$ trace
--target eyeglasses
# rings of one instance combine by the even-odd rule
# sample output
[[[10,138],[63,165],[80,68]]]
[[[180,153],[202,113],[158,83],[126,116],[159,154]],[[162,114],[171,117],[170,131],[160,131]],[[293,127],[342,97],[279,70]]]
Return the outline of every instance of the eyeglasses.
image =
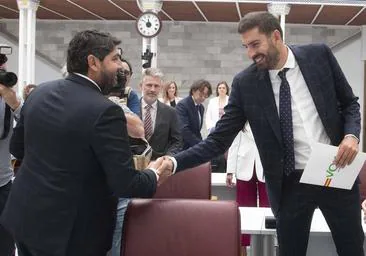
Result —
[[[120,72],[124,74],[126,76],[131,76],[132,74],[132,72],[127,70],[121,70]]]

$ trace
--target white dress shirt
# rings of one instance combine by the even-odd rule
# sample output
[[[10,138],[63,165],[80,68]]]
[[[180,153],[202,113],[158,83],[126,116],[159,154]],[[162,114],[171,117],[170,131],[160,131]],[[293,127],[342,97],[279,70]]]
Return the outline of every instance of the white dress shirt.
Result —
[[[101,89],[99,85],[94,81],[87,76],[84,75],[79,73],[73,73],[88,80],[94,84],[99,90],[100,92],[101,90]]]
[[[286,77],[290,86],[291,94],[292,117],[293,121],[294,150],[295,154],[295,169],[304,169],[311,153],[311,146],[312,142],[318,142],[326,144],[330,144],[330,140],[321,121],[312,97],[294,55],[288,47],[288,58],[283,68],[290,68],[286,73]],[[278,74],[280,70],[269,70],[269,73],[278,112],[279,114],[279,93],[281,82],[281,80]]]
[[[156,125],[157,108],[157,99],[151,106],[150,112],[152,121],[152,133],[154,133],[155,123]],[[145,121],[146,111],[145,107],[148,105],[142,97],[141,102],[141,109],[142,113],[143,121]]]

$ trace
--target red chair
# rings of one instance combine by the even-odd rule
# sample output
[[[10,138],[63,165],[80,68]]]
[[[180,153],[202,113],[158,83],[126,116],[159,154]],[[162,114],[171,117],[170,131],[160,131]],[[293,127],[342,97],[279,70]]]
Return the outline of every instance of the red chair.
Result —
[[[185,200],[133,199],[128,206],[125,217],[123,232],[123,251],[120,255],[127,256],[144,256],[148,255],[155,256],[240,256],[240,224],[239,211],[236,203],[232,201]]]
[[[211,199],[211,173],[210,162],[205,163],[205,164],[179,172],[171,176],[168,180],[158,187],[156,192],[154,198],[166,199],[170,199],[174,198],[178,199]]]

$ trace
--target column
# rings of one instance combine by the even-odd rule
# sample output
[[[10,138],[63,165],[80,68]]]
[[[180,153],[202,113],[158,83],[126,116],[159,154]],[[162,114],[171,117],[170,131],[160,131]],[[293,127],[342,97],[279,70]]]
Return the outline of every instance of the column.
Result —
[[[36,16],[36,12],[38,8],[39,4],[39,0],[17,0],[18,7],[19,11],[19,45],[18,68],[18,94],[21,98],[24,86],[31,83],[34,84],[35,82],[35,38]]]

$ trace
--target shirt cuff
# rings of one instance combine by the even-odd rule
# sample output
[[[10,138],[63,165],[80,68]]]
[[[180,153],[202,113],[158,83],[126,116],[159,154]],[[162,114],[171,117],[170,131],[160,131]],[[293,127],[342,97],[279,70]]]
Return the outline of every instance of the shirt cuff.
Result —
[[[21,109],[23,105],[23,104],[21,101],[19,105],[14,111],[13,109],[13,113],[14,115],[16,120],[19,120],[20,116]]]
[[[352,137],[356,139],[358,142],[359,144],[359,138],[356,136],[352,134],[347,134],[343,137],[345,138],[348,137]]]
[[[175,174],[177,167],[177,162],[175,158],[171,156],[165,156],[167,157],[172,161],[173,165],[173,169],[172,174]]]
[[[159,181],[159,177],[160,177],[156,169],[154,168],[153,168],[149,167],[151,168],[147,168],[151,170],[155,173],[157,181],[158,182]]]

